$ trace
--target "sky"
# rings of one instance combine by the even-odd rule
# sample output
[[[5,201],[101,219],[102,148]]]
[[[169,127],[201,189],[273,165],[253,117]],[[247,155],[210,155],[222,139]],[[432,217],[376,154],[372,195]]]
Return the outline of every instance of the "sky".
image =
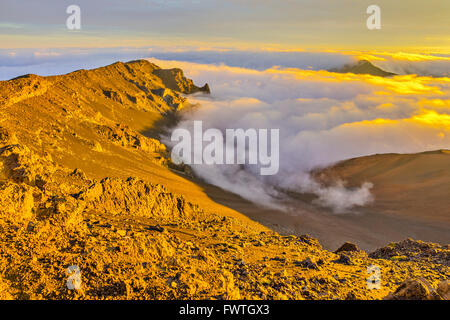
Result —
[[[0,5],[0,48],[31,48],[147,46],[181,46],[248,49],[263,48],[318,50],[382,50],[416,52],[448,52],[450,45],[450,0],[415,0],[403,1],[381,0],[184,0],[88,0],[39,0],[1,0]],[[81,9],[81,30],[71,31],[66,28],[66,7],[76,3]],[[381,10],[381,30],[367,30],[367,6],[377,4]]]
[[[388,71],[400,74],[415,73],[421,75],[446,76],[450,75],[450,0],[412,0],[408,1],[374,0],[129,0],[39,0],[1,0],[0,5],[0,80],[6,80],[28,73],[47,75],[66,73],[82,68],[91,69],[116,62],[153,57],[153,58],[211,64],[218,64],[262,70],[276,66],[315,70],[336,68],[365,59]],[[381,12],[381,30],[368,30],[366,23],[368,18],[367,7],[374,4],[379,5]],[[81,8],[81,30],[69,30],[65,24],[71,14],[66,12],[68,7],[75,4]]]

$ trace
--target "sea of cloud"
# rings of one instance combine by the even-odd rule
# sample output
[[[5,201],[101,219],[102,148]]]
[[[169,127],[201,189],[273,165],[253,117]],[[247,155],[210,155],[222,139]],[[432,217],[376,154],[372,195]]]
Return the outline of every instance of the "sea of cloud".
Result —
[[[450,148],[450,80],[446,78],[419,77],[414,75],[383,78],[364,75],[339,74],[321,71],[276,68],[261,70],[184,62],[149,59],[165,68],[176,67],[182,68],[186,74],[200,84],[208,82],[212,90],[211,96],[199,95],[190,98],[198,107],[186,113],[179,127],[191,130],[193,120],[202,120],[204,128],[232,129],[241,128],[255,128],[280,129],[280,172],[273,176],[260,176],[258,165],[192,165],[196,174],[211,183],[238,194],[255,202],[269,206],[278,206],[286,191],[316,194],[316,204],[331,208],[336,212],[346,212],[357,206],[362,206],[374,200],[371,191],[372,185],[369,180],[358,188],[349,189],[339,180],[332,186],[322,186],[310,176],[311,170],[327,166],[344,159],[379,153],[412,153],[445,148]],[[170,144],[169,137],[165,141]]]

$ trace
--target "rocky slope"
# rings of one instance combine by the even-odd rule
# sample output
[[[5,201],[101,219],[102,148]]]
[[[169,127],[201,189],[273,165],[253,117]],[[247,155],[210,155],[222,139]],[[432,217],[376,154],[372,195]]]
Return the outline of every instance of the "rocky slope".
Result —
[[[432,299],[448,299],[449,257],[450,248],[409,240],[369,254],[350,245],[335,253],[324,250],[318,241],[308,236],[282,236],[230,209],[212,201],[204,191],[179,170],[172,170],[165,146],[155,139],[140,134],[157,127],[159,123],[189,103],[182,94],[209,90],[208,86],[198,88],[178,70],[164,70],[146,61],[126,62],[92,70],[81,70],[63,76],[45,77],[29,75],[0,83],[0,298],[7,299],[380,299],[389,295],[393,299],[411,298]],[[367,267],[377,265],[381,271],[381,289],[367,290]],[[72,265],[80,270],[80,289],[69,289],[67,283],[71,278],[67,270]]]

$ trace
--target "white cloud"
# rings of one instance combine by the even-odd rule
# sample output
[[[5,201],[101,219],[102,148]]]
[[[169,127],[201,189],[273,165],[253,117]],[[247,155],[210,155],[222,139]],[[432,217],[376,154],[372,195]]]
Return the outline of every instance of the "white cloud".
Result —
[[[197,102],[201,105],[185,116],[185,121],[179,125],[188,129],[192,120],[202,120],[205,128],[217,128],[223,130],[227,128],[280,128],[280,172],[274,176],[262,177],[254,166],[236,166],[222,165],[218,166],[198,165],[194,167],[195,172],[206,180],[223,188],[237,193],[253,201],[274,206],[281,195],[279,189],[285,189],[296,192],[307,192],[317,194],[316,203],[333,208],[337,212],[343,212],[353,207],[372,201],[370,180],[359,188],[350,190],[338,182],[333,187],[323,187],[311,179],[309,172],[315,168],[329,165],[344,159],[377,153],[397,152],[404,153],[450,148],[450,83],[449,79],[406,76],[401,76],[389,79],[367,76],[337,74],[321,71],[311,71],[287,69],[275,69],[260,71],[232,67],[157,60],[151,60],[162,67],[180,67],[198,83],[209,82],[212,92],[211,97],[201,96],[190,97],[192,101]]]

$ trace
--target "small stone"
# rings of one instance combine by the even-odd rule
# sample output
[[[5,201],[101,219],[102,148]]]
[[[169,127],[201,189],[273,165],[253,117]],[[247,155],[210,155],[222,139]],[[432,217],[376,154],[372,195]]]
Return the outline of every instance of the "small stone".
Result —
[[[345,300],[357,300],[355,293],[351,291],[352,292],[348,292],[346,296]]]
[[[439,295],[445,300],[450,300],[450,280],[444,280],[439,283],[436,290]]]
[[[108,246],[107,251],[114,252],[121,252],[121,250],[119,246],[114,246],[116,247],[109,247]]]
[[[276,261],[284,263],[286,260],[287,259],[283,258],[277,256],[270,259],[271,260]]]
[[[245,262],[241,259],[240,259],[234,263],[238,266],[245,266]]]
[[[27,226],[27,230],[28,232],[32,232],[36,230],[36,228],[37,224],[33,222],[30,221]]]
[[[107,223],[106,224],[100,225],[99,226],[99,227],[106,228],[110,228],[113,226],[111,224]]]

